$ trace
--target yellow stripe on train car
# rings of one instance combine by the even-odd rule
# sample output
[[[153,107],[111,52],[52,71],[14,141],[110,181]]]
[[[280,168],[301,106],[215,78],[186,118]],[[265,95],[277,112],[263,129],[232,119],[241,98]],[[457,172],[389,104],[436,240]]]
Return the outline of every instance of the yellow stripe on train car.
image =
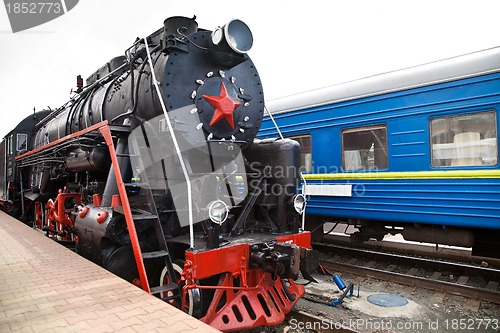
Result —
[[[409,172],[370,172],[348,173],[315,174],[303,174],[306,181],[313,180],[386,180],[409,179],[461,179],[484,178],[500,178],[500,170],[450,170],[448,171],[431,171]]]

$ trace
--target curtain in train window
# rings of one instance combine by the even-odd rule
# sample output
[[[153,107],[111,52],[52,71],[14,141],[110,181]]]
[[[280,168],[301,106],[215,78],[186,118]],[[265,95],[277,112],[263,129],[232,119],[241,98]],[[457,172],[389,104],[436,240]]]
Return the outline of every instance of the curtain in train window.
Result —
[[[487,166],[496,165],[498,161],[497,134],[496,114],[492,111],[432,119],[430,123],[431,132],[432,158],[432,166],[439,167],[480,166]]]
[[[375,126],[373,127],[366,127],[346,130],[342,131],[342,168],[345,170],[367,170],[388,169],[387,132],[386,126]]]
[[[300,150],[301,167],[300,172],[312,172],[312,150],[311,135],[307,134],[303,135],[291,136],[287,138],[292,139],[298,141],[301,147]]]

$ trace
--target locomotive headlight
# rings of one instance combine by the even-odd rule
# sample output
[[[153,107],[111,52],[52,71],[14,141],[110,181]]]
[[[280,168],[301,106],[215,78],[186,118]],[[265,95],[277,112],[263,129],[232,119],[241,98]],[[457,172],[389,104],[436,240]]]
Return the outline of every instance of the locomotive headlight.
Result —
[[[211,39],[213,44],[216,45],[221,45],[219,44],[223,41],[224,35],[223,28],[219,27],[213,31],[211,35]]]
[[[251,48],[253,44],[253,37],[251,32],[249,28],[245,23],[238,19],[234,19],[229,22],[225,25],[214,30],[211,35],[211,41],[215,48],[222,50],[230,51],[231,50],[239,54],[244,54],[248,52]]]
[[[292,200],[293,202],[293,206],[295,210],[298,214],[302,214],[304,212],[306,205],[306,200],[305,196],[301,194],[298,194],[294,196]]]
[[[215,200],[210,203],[208,207],[209,217],[211,221],[217,224],[221,225],[224,223],[228,216],[229,212],[229,208],[223,201],[219,200]]]

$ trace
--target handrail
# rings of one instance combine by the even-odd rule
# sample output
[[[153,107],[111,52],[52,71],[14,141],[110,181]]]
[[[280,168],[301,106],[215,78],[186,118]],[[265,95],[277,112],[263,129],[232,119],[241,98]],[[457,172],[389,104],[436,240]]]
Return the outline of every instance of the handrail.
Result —
[[[125,219],[130,237],[130,240],[142,287],[146,292],[151,293],[143,258],[137,233],[133,219],[133,217],[124,182],[121,173],[111,133],[109,126],[105,124],[104,126],[99,127],[99,130],[103,136],[109,150],[116,181]]]

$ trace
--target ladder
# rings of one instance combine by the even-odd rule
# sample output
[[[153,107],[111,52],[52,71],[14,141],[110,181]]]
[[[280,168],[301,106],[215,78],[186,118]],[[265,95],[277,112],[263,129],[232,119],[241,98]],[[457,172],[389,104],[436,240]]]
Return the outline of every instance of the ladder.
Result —
[[[168,248],[154,200],[153,194],[145,172],[141,176],[141,183],[124,183],[118,161],[118,157],[125,157],[129,159],[134,155],[128,152],[121,154],[117,154],[113,142],[110,127],[104,125],[100,130],[108,146],[110,153],[119,193],[134,255],[142,287],[145,291],[158,296],[165,301],[176,301],[176,305],[180,308],[182,302],[181,291],[176,279],[171,256]],[[158,245],[156,250],[149,252],[142,252],[135,226],[136,221],[139,223],[147,220],[151,221],[153,224]],[[149,285],[145,262],[152,260],[162,258],[167,270],[167,274],[170,283],[162,285],[154,286]],[[128,187],[140,188],[140,194],[146,199],[141,203],[141,207],[133,210],[132,209],[127,192]],[[113,132],[118,135],[128,138],[131,130],[113,126]],[[136,140],[131,140],[134,146],[135,154],[139,153],[139,148]],[[149,143],[143,129],[144,137],[146,144],[146,148],[150,148]],[[167,296],[162,298],[162,294]]]

